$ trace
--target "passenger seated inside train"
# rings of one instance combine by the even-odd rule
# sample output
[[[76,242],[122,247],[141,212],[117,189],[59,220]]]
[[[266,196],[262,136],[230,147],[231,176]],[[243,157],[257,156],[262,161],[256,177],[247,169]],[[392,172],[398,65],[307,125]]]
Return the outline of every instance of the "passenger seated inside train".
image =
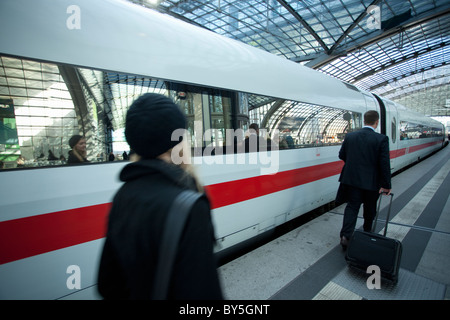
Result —
[[[272,143],[272,142],[270,138],[265,138],[260,135],[260,132],[258,124],[254,123],[253,123],[249,125],[249,130],[248,134],[244,140],[244,147],[245,153],[253,152],[266,151],[271,151]]]
[[[69,156],[67,162],[69,164],[77,164],[89,162],[86,157],[87,157],[86,144],[86,138],[80,135],[73,135],[69,140],[69,145],[71,149],[69,152]]]

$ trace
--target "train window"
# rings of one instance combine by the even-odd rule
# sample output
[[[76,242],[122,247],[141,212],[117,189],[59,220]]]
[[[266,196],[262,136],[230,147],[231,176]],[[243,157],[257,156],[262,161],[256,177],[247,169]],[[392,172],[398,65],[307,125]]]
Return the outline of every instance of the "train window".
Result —
[[[200,132],[202,133],[204,129],[203,108],[204,100],[203,93],[198,88],[190,86],[171,83],[169,86],[170,88],[169,95],[180,107],[185,113],[187,120],[187,129],[191,138],[191,147],[193,148],[198,146],[203,148],[203,143],[202,134],[197,134]]]
[[[249,122],[249,108],[248,97],[249,95],[245,93],[238,93],[238,95],[236,119],[235,129],[241,129],[245,132],[248,128]]]
[[[211,144],[215,147],[222,147],[226,145],[226,129],[232,129],[232,121],[231,123],[232,115],[232,102],[230,94],[228,92],[220,90],[214,90],[209,93],[209,102],[211,122]]]
[[[221,146],[226,144],[226,129],[248,128],[248,98],[247,94],[170,82],[149,77],[56,64],[0,56],[0,158],[5,168],[28,167],[39,167],[65,164],[70,152],[69,139],[74,135],[86,136],[87,150],[86,157],[90,163],[109,161],[109,155],[116,160],[122,160],[122,155],[130,151],[124,135],[126,112],[133,101],[143,94],[150,92],[163,94],[172,98],[185,113],[188,121],[188,131],[191,135],[192,147]],[[209,141],[205,141],[204,131],[209,130],[212,134]]]
[[[432,135],[435,137],[442,137],[444,136],[444,132],[442,127],[433,127],[432,130],[433,130]]]
[[[127,108],[135,98],[147,92],[168,93],[166,82],[146,77],[109,72],[9,57],[0,56],[0,159],[6,168],[51,166],[65,164],[70,148],[68,141],[74,134],[85,135],[87,144],[87,159],[92,162],[108,161],[108,156],[113,150],[115,159],[122,159],[122,153],[129,150],[123,134]]]
[[[227,91],[208,89],[181,84],[169,83],[170,90],[169,94],[174,101],[178,104],[185,113],[188,121],[188,130],[191,140],[192,156],[203,156],[203,150],[206,146],[214,148],[226,146],[226,135],[225,133],[227,129],[232,129],[233,102],[231,93]],[[203,134],[208,131],[208,135]]]
[[[391,127],[391,138],[393,143],[397,142],[396,141],[397,130],[396,126],[397,127],[396,123],[396,119],[395,116],[392,120]]]
[[[259,118],[262,127],[267,128],[272,136],[276,128],[279,133],[279,149],[288,149],[321,146],[340,144],[343,140],[346,133],[359,129],[362,125],[362,117],[361,113],[329,107],[321,106],[305,103],[293,101],[269,98],[265,99],[253,99],[259,101],[259,105],[250,109],[250,119]]]
[[[418,139],[422,137],[423,133],[423,125],[411,122],[402,121],[401,124],[401,128],[402,136],[401,140],[405,140]]]
[[[419,139],[426,138],[439,137],[443,136],[442,128],[435,127],[431,127],[426,125],[412,122],[404,121],[400,121],[400,140],[404,140]]]
[[[4,162],[6,168],[11,168],[29,166],[37,166],[44,162],[61,163],[66,150],[61,149],[61,140],[68,140],[72,134],[79,130],[74,105],[69,90],[57,65],[0,56],[0,99],[1,109],[0,160]]]

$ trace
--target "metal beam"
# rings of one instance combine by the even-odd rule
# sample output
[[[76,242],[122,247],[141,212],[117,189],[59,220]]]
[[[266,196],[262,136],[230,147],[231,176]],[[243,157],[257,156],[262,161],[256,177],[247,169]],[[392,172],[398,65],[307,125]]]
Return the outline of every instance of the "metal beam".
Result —
[[[430,81],[437,80],[443,78],[448,77],[448,75],[442,75],[434,77],[433,77],[425,79],[426,80],[421,80],[402,86],[396,88],[385,92],[382,95],[383,97],[387,97],[392,100],[399,99],[411,95],[411,93],[415,93],[425,89],[419,88],[413,88],[421,85],[426,85],[426,88],[426,90],[437,88],[441,87],[448,86],[448,83],[440,83],[435,85],[429,86],[425,84],[427,84]],[[408,88],[412,88],[411,91],[405,92]],[[396,93],[401,91],[402,92],[397,95],[395,95]]]
[[[372,91],[396,81],[403,79],[407,77],[415,74],[419,74],[424,72],[430,70],[444,66],[449,64],[450,62],[444,61],[444,62],[423,68],[408,72],[400,76],[398,76],[378,84],[373,86],[368,89],[368,91]]]
[[[261,122],[260,127],[263,128],[267,127],[268,122],[272,116],[278,109],[280,107],[281,107],[286,100],[280,99],[275,102],[264,116],[263,120]]]
[[[379,4],[382,0],[374,0],[357,18],[347,29],[339,38],[326,54],[331,55],[341,43],[348,35],[367,15],[367,9],[371,7],[371,6],[375,6]]]
[[[290,14],[294,16],[294,18],[300,22],[314,38],[327,53],[329,49],[328,47],[318,35],[300,15],[284,0],[276,0],[286,9],[287,9]]]
[[[79,77],[76,68],[71,66],[65,65],[58,65],[59,72],[64,81],[71,96],[74,106],[75,111],[78,119],[78,124],[85,137],[88,130],[87,125],[84,120],[89,114],[88,109],[88,105],[83,93],[83,91]]]
[[[367,36],[347,43],[346,47],[340,47],[340,53],[330,54],[324,53],[319,57],[307,63],[306,66],[315,69],[319,68],[329,63],[343,55],[355,51],[382,40],[393,36],[403,31],[427,22],[450,14],[450,3],[444,7],[423,13],[406,21],[400,25],[388,30],[378,30],[371,33]]]
[[[350,83],[354,83],[372,75],[376,73],[387,69],[394,66],[419,57],[423,55],[442,48],[449,46],[450,42],[442,42],[442,43],[434,45],[430,47],[408,54],[397,59],[391,60],[370,70],[359,75],[354,78]]]

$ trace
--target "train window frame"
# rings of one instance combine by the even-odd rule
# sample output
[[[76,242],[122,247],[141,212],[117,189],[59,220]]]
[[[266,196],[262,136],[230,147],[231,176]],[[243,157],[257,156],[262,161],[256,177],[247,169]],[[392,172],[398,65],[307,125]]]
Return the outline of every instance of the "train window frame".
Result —
[[[294,149],[341,145],[346,133],[362,128],[362,113],[328,106],[324,106],[297,101],[260,96],[249,98],[249,101],[257,101],[254,106],[249,106],[250,114],[250,119],[260,123],[262,128],[267,130],[272,140],[275,138],[275,132],[279,133],[279,150]],[[335,121],[342,120],[342,130],[338,130]],[[290,123],[292,127],[296,122],[298,126],[295,130],[286,127]],[[344,119],[345,114],[348,118]],[[262,108],[262,112],[258,111]]]
[[[441,128],[436,127],[411,121],[401,120],[399,129],[400,133],[400,141],[410,140],[425,139],[438,137],[442,137],[443,133]]]
[[[396,119],[395,117],[392,118],[391,127],[391,139],[393,143],[396,143],[397,130],[397,126]]]

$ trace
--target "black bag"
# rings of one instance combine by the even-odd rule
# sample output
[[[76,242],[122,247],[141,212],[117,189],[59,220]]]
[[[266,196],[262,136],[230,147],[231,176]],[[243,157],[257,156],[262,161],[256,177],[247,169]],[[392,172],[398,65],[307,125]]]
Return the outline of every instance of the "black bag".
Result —
[[[398,240],[386,237],[387,228],[391,209],[393,194],[391,193],[391,195],[385,227],[383,236],[373,233],[377,222],[382,195],[380,195],[377,211],[373,227],[372,228],[372,232],[366,232],[359,230],[355,230],[349,242],[345,258],[349,266],[353,267],[365,272],[367,271],[368,266],[375,265],[379,267],[381,272],[382,277],[391,281],[396,284],[398,280],[398,275],[402,252],[402,243]]]
[[[202,195],[202,194],[189,190],[185,190],[178,195],[168,212],[163,233],[155,279],[156,281],[152,294],[152,299],[157,300],[162,300],[167,299],[168,290],[173,268],[173,264],[177,253],[178,246],[185,223],[193,205]]]

